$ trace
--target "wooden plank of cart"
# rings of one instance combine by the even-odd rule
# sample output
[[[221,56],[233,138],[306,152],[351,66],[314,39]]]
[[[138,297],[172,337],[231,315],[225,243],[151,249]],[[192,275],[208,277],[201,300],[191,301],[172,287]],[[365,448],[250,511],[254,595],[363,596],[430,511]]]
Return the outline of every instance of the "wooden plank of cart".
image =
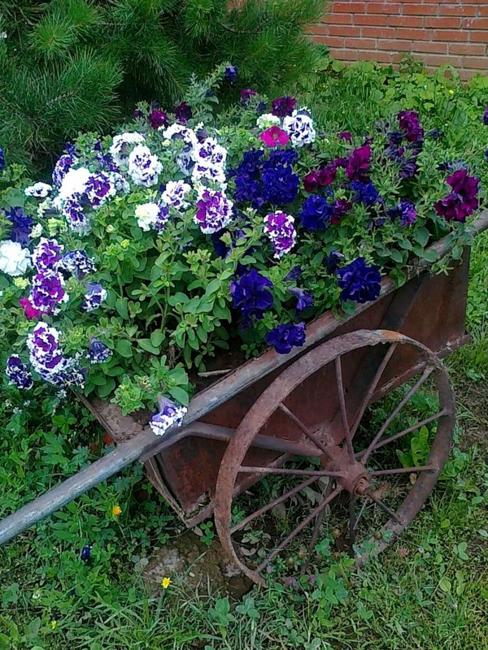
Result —
[[[86,403],[117,444],[113,451],[0,522],[1,544],[136,460],[144,462],[148,478],[190,528],[214,514],[217,530],[225,552],[246,575],[259,584],[292,545],[306,543],[305,558],[314,549],[326,515],[336,523],[342,516],[348,541],[356,543],[359,532],[366,536],[366,547],[378,552],[398,538],[427,500],[449,455],[455,419],[454,396],[442,358],[468,341],[464,326],[468,284],[469,252],[466,248],[462,261],[444,275],[432,275],[424,262],[411,271],[409,281],[398,289],[390,278],[383,279],[379,299],[357,307],[352,315],[340,319],[328,311],[308,325],[306,345],[282,356],[271,350],[235,369],[193,397],[181,428],[172,427],[162,438],[154,435],[145,421],[122,415],[114,405],[101,402]],[[246,550],[245,536],[276,507],[297,499],[302,492],[313,487],[316,500],[302,519],[293,519],[290,531],[260,552]],[[424,464],[405,467],[394,452],[407,436],[429,426],[432,431]],[[263,478],[279,480],[284,490],[278,494],[270,488],[268,500],[257,502],[248,497],[240,507],[237,521],[233,520],[233,500]],[[402,396],[384,412],[383,422],[373,430],[365,423],[369,406],[401,386],[406,386]],[[416,393],[427,385],[436,407],[427,415],[416,415]],[[474,236],[488,228],[488,211],[483,212],[470,226]],[[399,413],[408,410],[410,424],[392,433],[391,428]],[[441,257],[450,251],[448,236],[430,247]]]

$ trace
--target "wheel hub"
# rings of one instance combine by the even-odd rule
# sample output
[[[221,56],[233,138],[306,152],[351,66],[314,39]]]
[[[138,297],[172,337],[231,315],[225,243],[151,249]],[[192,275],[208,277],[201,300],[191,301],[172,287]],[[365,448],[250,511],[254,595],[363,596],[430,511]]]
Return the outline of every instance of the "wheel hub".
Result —
[[[337,479],[338,484],[344,489],[353,494],[361,495],[365,493],[369,486],[369,480],[368,473],[364,465],[360,462],[356,460],[351,460],[346,448],[336,445],[327,446],[327,451],[320,458],[321,464],[326,471],[337,472],[341,474]]]

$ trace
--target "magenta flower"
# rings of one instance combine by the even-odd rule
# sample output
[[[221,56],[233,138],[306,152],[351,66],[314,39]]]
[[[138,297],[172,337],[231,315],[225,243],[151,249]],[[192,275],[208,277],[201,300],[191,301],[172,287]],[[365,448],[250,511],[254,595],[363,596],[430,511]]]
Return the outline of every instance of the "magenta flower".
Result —
[[[277,98],[272,101],[272,113],[278,117],[285,117],[291,115],[295,109],[297,105],[297,100],[293,97],[287,96]]]
[[[372,154],[372,150],[368,143],[352,151],[347,161],[346,170],[346,174],[350,180],[365,181],[369,180],[369,170]]]
[[[290,139],[287,133],[279,127],[275,125],[269,128],[260,134],[260,139],[267,147],[272,148],[280,146],[286,146]]]
[[[163,126],[167,126],[169,122],[167,114],[159,108],[155,108],[150,111],[148,118],[150,124],[153,129],[157,129]]]
[[[478,208],[479,202],[477,197],[479,186],[479,178],[469,175],[466,169],[459,169],[449,176],[446,180],[453,190],[445,197],[436,202],[434,207],[438,215],[442,216],[447,220],[453,220],[463,222]]]
[[[32,304],[29,299],[24,297],[19,299],[19,304],[22,308],[24,312],[25,317],[29,320],[37,320],[41,317],[42,313],[41,311],[35,308]]]

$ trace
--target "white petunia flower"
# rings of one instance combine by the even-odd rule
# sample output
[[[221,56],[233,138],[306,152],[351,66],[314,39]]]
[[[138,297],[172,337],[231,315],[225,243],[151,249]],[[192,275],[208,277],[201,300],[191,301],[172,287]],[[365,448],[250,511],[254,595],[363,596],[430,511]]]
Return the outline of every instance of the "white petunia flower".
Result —
[[[185,210],[189,207],[189,203],[185,199],[187,195],[191,190],[191,186],[180,179],[179,181],[169,181],[166,185],[164,192],[162,194],[162,200],[165,205],[173,208],[179,211]]]
[[[52,190],[52,186],[46,183],[38,182],[28,187],[24,191],[25,195],[37,198],[46,198],[51,191]]]
[[[145,141],[145,139],[143,135],[137,132],[127,132],[120,134],[113,137],[112,144],[109,150],[114,161],[117,165],[121,165],[127,163],[130,152],[133,146],[141,143]]]
[[[11,276],[20,276],[24,275],[31,265],[29,249],[22,248],[20,243],[9,240],[0,241],[0,270]]]
[[[283,123],[283,128],[287,133],[289,135],[293,145],[297,147],[301,147],[314,142],[316,137],[316,132],[314,127],[312,118],[306,110],[293,111],[292,115],[284,118]]]
[[[150,202],[138,205],[135,210],[135,215],[137,219],[138,224],[142,230],[147,231],[154,227],[158,220],[160,208],[160,206],[155,203]]]
[[[268,114],[263,114],[257,118],[257,123],[258,128],[262,129],[266,129],[272,126],[281,126],[281,118],[270,113]]]
[[[158,176],[161,172],[163,167],[157,156],[152,154],[150,150],[147,146],[139,144],[133,150],[130,154],[128,160],[128,172],[133,182],[138,185],[149,187],[158,182]]]

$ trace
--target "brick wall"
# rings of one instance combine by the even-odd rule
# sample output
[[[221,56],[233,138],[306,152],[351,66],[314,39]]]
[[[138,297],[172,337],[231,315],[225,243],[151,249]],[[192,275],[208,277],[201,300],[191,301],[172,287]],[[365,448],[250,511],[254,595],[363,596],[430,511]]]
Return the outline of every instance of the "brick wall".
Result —
[[[332,1],[330,10],[321,23],[311,26],[310,31],[315,39],[326,44],[334,57],[342,61],[373,60],[386,63],[397,63],[407,52],[421,58],[430,69],[447,63],[459,69],[464,79],[478,72],[488,73],[488,0],[464,0],[455,2],[446,0],[400,0],[396,1],[352,0]]]

